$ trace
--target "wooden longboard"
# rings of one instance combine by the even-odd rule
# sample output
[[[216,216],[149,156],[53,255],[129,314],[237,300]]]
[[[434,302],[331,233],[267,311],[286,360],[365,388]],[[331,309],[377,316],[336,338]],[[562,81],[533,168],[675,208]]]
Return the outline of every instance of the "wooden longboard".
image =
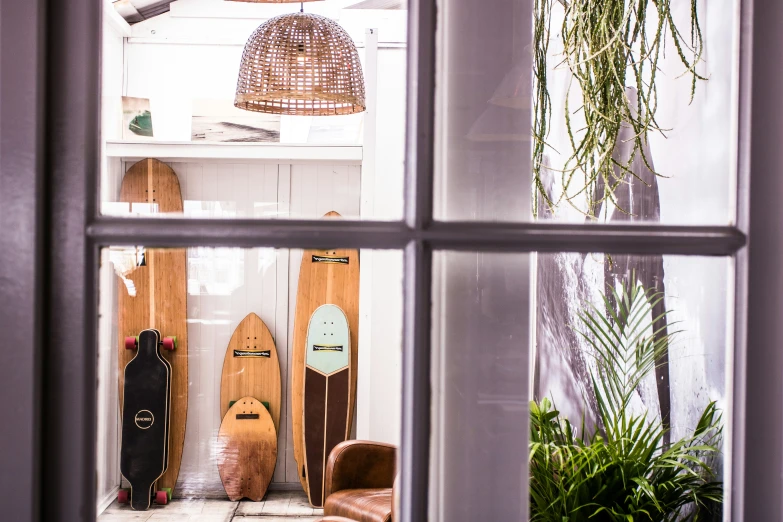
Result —
[[[230,402],[248,396],[269,404],[269,410],[276,430],[279,430],[281,402],[281,381],[279,361],[275,345],[270,331],[257,314],[250,313],[242,320],[233,333],[225,354],[221,379],[220,400],[220,413],[222,419],[228,410]]]
[[[308,485],[307,492],[311,504],[316,507],[323,507],[325,466],[330,452],[338,444],[346,440],[350,436],[349,390],[353,369],[351,363],[351,339],[347,316],[337,305],[326,304],[316,309],[309,322],[304,377],[304,411],[303,420],[304,444],[304,458]]]
[[[125,337],[138,336],[141,331],[152,328],[159,330],[163,337],[177,337],[177,349],[171,352],[167,351],[163,356],[171,364],[171,414],[169,443],[168,468],[158,482],[158,488],[175,488],[180,467],[186,427],[188,399],[188,349],[186,315],[187,284],[186,266],[187,262],[185,249],[147,249],[144,253],[142,266],[137,267],[125,275],[125,279],[118,278],[118,331],[119,397],[121,412],[123,406],[124,368],[134,354],[124,348]],[[131,211],[148,211],[152,213],[182,213],[183,203],[178,179],[172,169],[156,159],[145,159],[132,166],[125,175],[122,182],[120,200],[131,204]]]
[[[351,338],[351,361],[353,369],[358,367],[358,352],[359,254],[357,250],[338,249],[336,250],[304,250],[302,258],[298,286],[293,338],[293,352],[291,372],[292,386],[292,423],[294,447],[294,456],[298,466],[299,479],[306,492],[308,488],[303,452],[304,438],[302,427],[303,413],[304,373],[307,331],[310,318],[316,309],[323,304],[335,304],[344,311],[348,319]],[[349,389],[349,424],[351,424],[354,410],[356,387],[356,371],[350,376]],[[324,218],[340,218],[339,213],[329,211]]]
[[[161,356],[160,344],[161,340],[160,333],[155,330],[145,330],[140,333],[136,350],[132,360],[124,367],[124,408],[122,412],[122,432],[120,466],[121,474],[131,484],[130,499],[131,507],[135,510],[145,510],[149,508],[154,485],[165,471],[168,464],[171,365]]]
[[[222,483],[230,500],[237,501],[246,498],[258,502],[263,498],[272,479],[277,457],[277,438],[275,426],[269,413],[263,404],[253,397],[243,397],[236,401],[223,418],[218,436],[217,453],[217,464]]]

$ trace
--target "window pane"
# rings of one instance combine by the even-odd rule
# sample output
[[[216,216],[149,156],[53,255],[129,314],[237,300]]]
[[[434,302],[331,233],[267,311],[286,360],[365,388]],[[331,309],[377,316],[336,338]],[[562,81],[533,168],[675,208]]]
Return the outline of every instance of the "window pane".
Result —
[[[299,3],[255,4],[228,1],[217,6],[207,2],[173,3],[170,12],[145,10],[146,19],[138,21],[126,4],[116,3],[118,14],[111,8],[104,20],[103,61],[101,212],[110,216],[167,215],[208,218],[313,218],[334,210],[349,219],[400,220],[402,208],[406,92],[407,18],[406,2],[397,2],[392,10],[362,9],[341,0],[304,3],[304,13],[299,14]],[[243,49],[255,30],[276,16],[294,13],[292,17],[324,22],[312,27],[330,27],[325,36],[319,33],[283,46],[303,55],[290,57],[284,70],[291,74],[321,71],[313,81],[306,79],[290,88],[299,99],[314,97],[324,103],[347,96],[343,76],[354,74],[354,90],[364,89],[365,113],[326,115],[325,108],[295,115],[243,110],[234,106],[239,76],[249,74],[248,64],[242,64]],[[308,51],[312,41],[331,41],[329,60],[321,61]],[[335,66],[336,61],[354,53],[362,68],[357,77],[353,61]],[[335,48],[338,37],[344,38],[345,49]],[[312,84],[315,94],[298,93]],[[128,16],[129,26],[118,13]],[[278,93],[288,92],[282,83]]]
[[[391,491],[400,432],[402,297],[402,255],[401,251],[203,248],[175,249],[149,249],[117,246],[102,250],[99,311],[97,495],[99,521],[136,520],[141,514],[118,502],[118,488],[134,488],[149,488],[138,475],[157,462],[165,436],[153,431],[166,426],[170,429],[167,471],[152,489],[175,488],[165,516],[193,520],[230,520],[232,515],[282,515],[312,517],[321,513],[324,457],[338,443],[349,438],[371,441],[375,446],[360,450],[359,457],[377,455],[379,483]],[[163,343],[159,350],[170,365],[169,375],[156,355],[151,329],[158,329]],[[164,414],[166,382],[170,384],[170,419]],[[304,472],[310,485],[312,506],[300,480]],[[229,494],[250,497],[241,502],[229,500]],[[167,339],[177,337],[173,352]],[[150,509],[163,509],[154,503]]]
[[[565,2],[520,0],[494,1],[490,10],[482,0],[439,3],[436,127],[436,218],[443,220],[526,221],[535,219],[580,222],[640,221],[698,225],[725,225],[735,222],[737,21],[735,0],[718,9],[698,1],[693,19],[690,3],[666,2],[661,9],[668,10],[679,33],[677,41],[653,9],[634,9],[645,2],[614,0],[604,3],[606,18],[581,12],[594,7],[592,3],[574,3],[566,15]],[[637,23],[647,32],[643,35],[622,30]]]
[[[636,479],[650,481],[667,520],[674,513],[673,498],[688,492],[682,474],[667,487],[660,475],[669,467],[661,459],[661,451],[682,440],[694,445],[693,434],[703,413],[715,402],[714,428],[698,438],[706,447],[677,457],[683,462],[693,455],[705,465],[687,464],[704,478],[708,468],[715,474],[703,482],[730,482],[728,434],[731,424],[730,397],[733,309],[733,262],[728,258],[665,256],[638,256],[564,253],[539,255],[438,252],[434,260],[433,349],[434,429],[431,504],[436,520],[528,520],[528,512],[567,517],[559,499],[568,498],[570,509],[590,510],[605,506],[641,519],[640,511],[623,511],[627,497],[638,498],[637,510],[651,507]],[[644,458],[619,449],[621,436],[652,452]],[[633,422],[653,429],[660,438],[650,438],[627,428]],[[581,459],[592,459],[592,472],[575,472]],[[560,423],[541,422],[542,416],[557,409]],[[707,500],[708,508],[720,519],[722,503]],[[616,472],[621,463],[627,475],[624,490]],[[715,496],[730,490],[719,484],[711,484]],[[574,440],[565,439],[566,419],[572,427]],[[559,464],[556,453],[565,459],[571,449],[571,459]],[[532,399],[540,410],[530,408]]]

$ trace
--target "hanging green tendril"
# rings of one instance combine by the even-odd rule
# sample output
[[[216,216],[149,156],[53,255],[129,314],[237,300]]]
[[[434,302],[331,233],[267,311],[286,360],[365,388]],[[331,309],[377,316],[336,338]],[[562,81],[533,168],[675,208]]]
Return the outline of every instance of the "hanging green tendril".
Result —
[[[538,197],[552,210],[563,200],[573,205],[573,199],[584,192],[587,203],[584,213],[591,217],[602,202],[610,201],[616,205],[615,190],[630,171],[630,167],[635,158],[641,157],[648,169],[654,172],[644,151],[649,132],[665,132],[656,122],[658,65],[664,53],[667,34],[691,81],[690,100],[695,94],[697,81],[707,79],[697,73],[696,66],[701,61],[704,48],[696,1],[691,0],[689,43],[675,24],[671,10],[672,0],[571,0],[567,3],[561,0],[565,10],[561,33],[564,51],[562,56],[553,57],[548,54],[552,14],[556,0],[534,0],[534,83],[533,166],[535,190],[533,201],[534,214],[538,215]],[[552,107],[547,81],[547,72],[550,58],[568,68],[581,90],[581,106],[574,109],[568,105],[567,95],[565,109],[565,129],[570,142],[571,152],[562,169],[562,194],[556,198],[545,189],[541,176],[552,118]],[[622,163],[612,156],[622,125],[631,126],[633,145],[630,157]],[[577,129],[571,115],[579,111],[583,113],[585,126]],[[637,95],[633,106],[626,93],[626,87],[635,87]]]

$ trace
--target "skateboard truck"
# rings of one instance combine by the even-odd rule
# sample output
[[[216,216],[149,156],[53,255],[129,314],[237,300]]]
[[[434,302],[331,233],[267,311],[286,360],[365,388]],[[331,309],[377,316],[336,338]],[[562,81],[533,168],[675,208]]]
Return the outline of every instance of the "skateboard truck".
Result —
[[[259,401],[267,410],[271,412],[270,407],[270,403],[267,401]],[[230,400],[228,405],[229,409],[238,401],[232,400]]]
[[[161,342],[163,348],[167,350],[172,351],[176,349],[177,345],[177,337],[175,336],[163,338]],[[137,349],[138,345],[138,336],[129,336],[125,338],[124,344],[126,349],[133,350]]]
[[[155,491],[153,496],[151,492],[151,500],[154,498],[155,503],[162,505],[166,505],[171,498],[171,488],[164,488],[161,490]],[[124,488],[119,490],[118,495],[118,503],[122,505],[130,503],[130,490]]]

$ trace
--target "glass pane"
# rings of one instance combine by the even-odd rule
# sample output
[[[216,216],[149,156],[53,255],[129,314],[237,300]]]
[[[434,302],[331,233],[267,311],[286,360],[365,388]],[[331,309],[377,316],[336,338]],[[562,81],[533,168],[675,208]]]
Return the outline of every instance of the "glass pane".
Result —
[[[104,18],[103,57],[101,212],[113,216],[166,215],[207,218],[313,218],[334,211],[350,219],[396,220],[402,217],[403,170],[406,93],[407,18],[406,1],[395,2],[392,10],[377,10],[358,1],[327,0],[305,3],[303,14],[297,3],[183,2],[171,4],[171,11],[144,9],[142,15],[126,3],[115,3]],[[257,95],[319,100],[322,105],[349,98],[358,105],[362,89],[366,112],[332,115],[324,108],[294,115],[240,109],[234,106],[239,78],[248,79],[252,66],[241,59],[250,36],[263,24],[268,24],[263,35],[276,34],[282,39],[272,48],[290,49],[278,83],[257,85]],[[314,33],[299,39],[292,33],[269,31],[286,21],[278,15],[287,15],[307,22]],[[309,47],[315,41],[331,43],[319,54]],[[271,49],[257,51],[270,60],[276,56]],[[300,74],[308,76],[286,87],[285,83]],[[256,39],[258,45],[272,37]],[[356,75],[356,59],[362,72]]]
[[[673,520],[681,503],[681,516],[694,510],[688,496],[697,484],[705,520],[720,520],[724,509],[720,498],[730,485],[728,440],[731,420],[733,261],[729,258],[584,254],[506,254],[437,252],[433,265],[433,346],[434,432],[432,441],[433,467],[431,498],[434,520],[582,520],[602,507],[641,521],[643,508],[653,510],[653,498],[664,508],[652,519]],[[696,472],[696,483],[688,484],[691,474],[671,467],[676,460]],[[709,429],[694,438],[694,433],[705,411]]]
[[[546,220],[585,222],[637,221],[697,225],[726,225],[735,221],[737,36],[736,0],[715,9],[702,2],[690,3],[664,2],[661,15],[669,15],[677,33],[642,0],[601,2],[601,16],[593,16],[594,2],[504,0],[487,9],[484,0],[465,0],[458,2],[439,2],[436,126],[436,176],[435,213],[439,220],[515,221]]]
[[[148,507],[145,489],[153,488],[151,511],[165,510],[165,516],[180,520],[231,520],[233,515],[313,517],[322,513],[324,487],[346,489],[325,476],[325,457],[342,440],[360,439],[369,443],[351,446],[349,473],[360,459],[374,456],[376,477],[365,484],[392,489],[401,419],[402,259],[401,251],[203,248],[177,249],[149,249],[117,246],[103,249],[100,275],[98,385],[97,507],[100,521],[141,520],[144,514],[123,503],[128,487],[138,510]],[[161,471],[165,440],[169,440],[165,474],[152,486],[145,470]],[[164,509],[154,493],[173,487],[173,495]],[[166,415],[166,386],[171,391]],[[168,372],[158,353],[168,362]]]

